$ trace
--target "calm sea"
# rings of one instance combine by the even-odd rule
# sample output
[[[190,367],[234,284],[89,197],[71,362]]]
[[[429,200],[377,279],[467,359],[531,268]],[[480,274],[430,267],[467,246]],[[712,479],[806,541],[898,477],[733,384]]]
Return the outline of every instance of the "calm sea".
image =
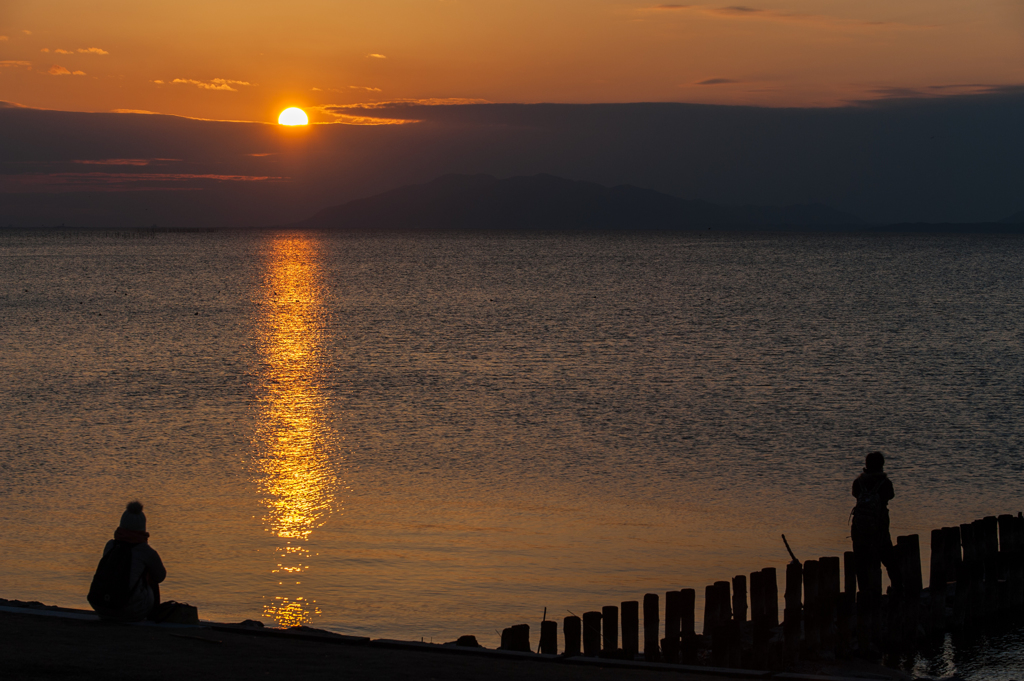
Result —
[[[731,235],[344,235],[256,232],[122,234],[0,231],[0,596],[83,607],[91,573],[128,499],[145,503],[151,539],[170,571],[162,596],[195,604],[205,619],[311,625],[346,633],[440,641],[471,633],[492,647],[503,627],[565,616],[671,589],[694,588],[789,560],[779,536],[785,532],[800,559],[839,554],[849,548],[850,485],[869,450],[884,450],[898,496],[891,504],[894,534],[920,533],[926,556],[929,529],[1024,509],[1024,240],[1010,237]],[[920,673],[999,679],[1022,678],[1020,631],[953,646],[918,665]]]

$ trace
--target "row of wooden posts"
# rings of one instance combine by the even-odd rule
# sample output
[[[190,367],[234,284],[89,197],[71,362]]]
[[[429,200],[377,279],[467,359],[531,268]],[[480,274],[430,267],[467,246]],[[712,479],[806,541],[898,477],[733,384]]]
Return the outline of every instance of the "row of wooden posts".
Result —
[[[696,590],[667,591],[662,611],[659,594],[646,594],[642,602],[632,601],[564,618],[562,654],[632,659],[687,664],[703,664],[721,667],[781,669],[803,657],[847,657],[857,650],[907,650],[947,632],[976,627],[999,617],[1024,615],[1024,514],[991,516],[966,524],[932,530],[929,588],[923,588],[919,535],[898,536],[893,553],[894,586],[885,597],[880,594],[881,573],[872,580],[878,590],[858,589],[854,553],[831,557],[789,563],[786,568],[783,618],[780,625],[777,571],[771,567],[715,583],[705,588],[703,632],[698,636],[695,625]],[[502,649],[532,652],[529,624],[507,627],[501,634]],[[541,624],[539,653],[559,654],[557,623],[546,619]],[[642,615],[644,637],[639,638]]]

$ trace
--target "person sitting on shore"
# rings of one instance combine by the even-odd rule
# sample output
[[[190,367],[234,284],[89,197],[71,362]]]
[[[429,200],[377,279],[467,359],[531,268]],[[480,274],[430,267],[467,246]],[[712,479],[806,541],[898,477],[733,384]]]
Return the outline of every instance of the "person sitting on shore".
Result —
[[[898,590],[901,585],[894,559],[894,551],[889,528],[890,524],[888,502],[895,497],[894,487],[884,471],[885,456],[878,451],[867,454],[864,471],[853,483],[852,493],[858,500],[852,512],[851,534],[858,582],[862,591],[872,596],[881,596],[881,564],[885,566],[894,590]]]
[[[107,542],[91,585],[88,600],[101,619],[128,622],[142,621],[151,615],[160,603],[159,585],[166,577],[166,570],[158,553],[148,543],[149,534],[146,530],[146,517],[141,503],[133,501],[128,503],[112,539]]]

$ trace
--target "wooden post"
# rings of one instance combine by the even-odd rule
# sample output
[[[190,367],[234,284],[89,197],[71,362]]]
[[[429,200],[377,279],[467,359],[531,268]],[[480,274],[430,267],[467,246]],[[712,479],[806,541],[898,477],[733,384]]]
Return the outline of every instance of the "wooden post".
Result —
[[[719,609],[717,601],[718,593],[713,584],[705,587],[705,600],[703,624],[703,635],[708,636],[713,635],[714,628],[717,626],[718,622]]]
[[[902,576],[904,591],[903,595],[902,622],[903,629],[902,638],[908,646],[917,640],[920,601],[922,588],[922,575],[919,540],[919,535],[913,534],[905,537],[901,537],[903,548],[901,552],[903,572]]]
[[[510,649],[519,652],[532,652],[530,641],[530,628],[528,624],[518,624],[509,628]]]
[[[750,603],[753,644],[752,657],[753,668],[764,668],[768,666],[769,654],[770,628],[768,622],[766,599],[766,578],[762,571],[750,573]]]
[[[857,593],[855,606],[856,612],[857,637],[859,650],[863,652],[868,651],[871,643],[874,637],[874,624],[873,619],[876,596],[863,588]]]
[[[738,575],[733,578],[733,600],[732,607],[734,620],[741,624],[747,622],[747,580],[746,575]]]
[[[779,626],[778,599],[778,586],[776,570],[773,566],[761,570],[763,577],[763,584],[765,591],[765,609],[766,619],[769,627],[773,628]]]
[[[801,640],[802,600],[803,568],[801,563],[797,561],[792,561],[787,565],[786,578],[784,618],[785,664],[793,664],[798,660]]]
[[[541,622],[540,645],[540,651],[542,654],[553,655],[557,655],[557,622],[545,620]]]
[[[844,592],[850,594],[855,594],[857,589],[855,554],[851,551],[846,551],[843,556]]]
[[[660,625],[659,606],[659,598],[658,594],[649,593],[644,595],[643,604],[644,630],[644,660],[649,662],[654,661],[660,661],[659,636]]]
[[[983,546],[983,559],[985,578],[985,611],[987,615],[995,614],[1000,608],[999,593],[998,546],[998,521],[996,516],[987,516],[979,521],[982,528]]]
[[[664,662],[676,664],[679,660],[680,627],[682,614],[681,608],[682,604],[682,594],[678,591],[666,592],[665,605],[665,636],[662,642],[662,656]]]
[[[584,612],[582,623],[583,651],[584,655],[590,657],[598,657],[601,651],[601,636],[602,638],[601,623],[602,613],[594,611]]]
[[[723,667],[728,667],[732,656],[731,633],[730,629],[731,615],[731,606],[730,583],[726,581],[717,581],[711,588],[714,593],[714,604],[713,609],[715,613],[714,623],[712,627],[712,656],[714,666]]]
[[[639,605],[638,601],[626,601],[621,603],[621,608],[620,612],[622,625],[622,650],[627,660],[634,660],[639,651]]]
[[[945,576],[947,584],[956,581],[957,570],[962,561],[960,528],[957,526],[942,528],[946,557],[944,562],[946,566]]]
[[[717,598],[718,612],[718,621],[720,624],[732,620],[731,595],[731,586],[729,581],[719,581],[714,583],[714,587],[718,592]]]
[[[945,615],[947,572],[946,560],[948,553],[945,546],[946,533],[944,529],[931,530],[931,547],[929,581],[929,608],[927,622],[927,630],[930,635],[939,635],[945,631]]]
[[[605,656],[612,657],[616,654],[619,648],[618,641],[618,628],[619,610],[617,606],[603,606],[602,611],[603,637],[602,651]]]
[[[750,619],[752,623],[763,623],[765,617],[764,594],[763,578],[759,571],[750,574],[749,579]]]
[[[1006,544],[1007,564],[1006,584],[1008,592],[1007,597],[1007,606],[1011,614],[1018,615],[1024,605],[1024,519],[1009,515],[1000,517],[1001,546]],[[1002,539],[1005,533],[1006,539],[1005,543]]]
[[[563,618],[564,656],[578,656],[581,652],[581,642],[582,624],[581,619],[574,615]]]
[[[840,591],[840,562],[838,557],[820,557],[819,562],[819,604],[820,628],[822,639],[822,646],[825,651],[834,654],[836,647],[836,634],[837,628],[836,621],[839,595]]]
[[[1019,549],[1017,542],[1015,517],[1008,514],[998,516],[1001,574],[1004,581],[1004,593],[1000,600],[1003,610],[1009,613],[1015,613],[1019,611],[1022,604],[1021,599],[1022,595],[1017,568]]]
[[[681,664],[697,664],[698,643],[695,629],[695,589],[681,589],[680,649],[679,653]]]
[[[820,567],[818,560],[806,560],[804,565],[804,648],[807,654],[814,656],[821,646],[821,628],[819,595]]]
[[[838,595],[837,603],[836,636],[836,644],[835,648],[837,658],[842,659],[849,658],[852,653],[853,616],[855,608],[856,592],[843,592]]]

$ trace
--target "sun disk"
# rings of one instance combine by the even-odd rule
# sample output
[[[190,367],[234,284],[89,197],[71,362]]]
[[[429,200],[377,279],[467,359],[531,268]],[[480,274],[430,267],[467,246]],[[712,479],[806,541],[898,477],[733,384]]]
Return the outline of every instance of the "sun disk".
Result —
[[[289,126],[308,125],[308,117],[302,109],[295,107],[290,107],[281,112],[278,119],[278,124]]]

